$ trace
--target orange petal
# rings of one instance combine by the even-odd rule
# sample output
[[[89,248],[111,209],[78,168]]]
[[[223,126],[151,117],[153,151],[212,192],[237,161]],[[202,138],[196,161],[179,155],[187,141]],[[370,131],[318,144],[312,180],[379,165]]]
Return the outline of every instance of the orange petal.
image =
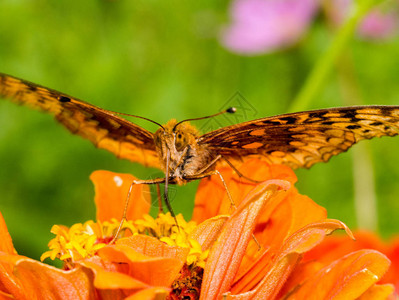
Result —
[[[219,235],[223,226],[227,220],[229,216],[216,216],[205,221],[198,225],[194,231],[190,234],[189,238],[194,239],[200,244],[203,251],[204,251],[210,248]]]
[[[295,188],[291,188],[288,192],[280,195],[284,198],[275,204],[278,206],[271,206],[269,202],[267,206],[260,217],[257,228],[256,236],[261,245],[273,245],[278,248],[286,238],[296,231],[309,224],[315,222],[325,219],[327,214],[325,209],[317,204],[306,196],[300,195]]]
[[[97,220],[104,221],[108,221],[114,218],[121,220],[128,193],[131,184],[136,178],[129,174],[116,173],[108,171],[99,170],[92,173],[90,177],[95,187],[95,201],[97,209]],[[134,185],[132,191],[127,212],[127,220],[134,220],[140,218],[143,214],[148,213],[151,205],[151,197],[149,191],[149,187],[145,185]]]
[[[291,229],[292,214],[296,213],[292,209],[290,201],[294,191],[292,187],[288,192],[279,192],[269,201],[259,217],[254,233],[259,245],[251,238],[248,246],[237,274],[236,281],[243,276],[247,276],[246,274],[253,266],[259,264],[257,263],[266,253],[277,251],[281,246]],[[237,290],[233,293],[241,293],[243,290]],[[252,281],[252,287],[256,286],[256,282]],[[264,277],[264,272],[259,278],[259,280]],[[261,244],[261,249],[258,248]]]
[[[309,295],[313,296],[317,299],[330,299],[334,297],[336,299],[355,299],[363,294],[381,278],[388,269],[390,262],[386,256],[374,250],[362,250],[352,253],[334,262],[322,269],[310,278],[291,295],[296,299],[308,299]]]
[[[87,261],[80,261],[79,264],[93,271],[94,275],[94,286],[99,289],[134,289],[134,290],[147,288],[148,285],[126,274],[114,271],[110,271],[103,267],[99,264],[94,261],[85,260]]]
[[[5,252],[11,254],[16,254],[16,250],[14,248],[11,237],[9,233],[4,219],[0,211],[0,251]]]
[[[20,260],[25,259],[25,257],[13,254],[6,253],[4,252],[0,252],[0,290],[6,294],[12,294],[16,298],[22,298],[24,294],[20,283],[18,278],[14,274],[14,265]]]
[[[334,231],[340,229],[344,229],[351,239],[355,239],[352,233],[348,227],[342,222],[338,220],[331,219],[327,219],[322,221],[309,224],[299,230],[293,234],[287,239],[283,248],[282,255],[285,255],[285,253],[295,252],[304,253],[308,251],[320,243],[319,234],[320,230],[325,235],[329,235]]]
[[[268,202],[266,207],[259,217],[255,231],[255,235],[260,245],[266,248],[279,249],[286,238],[299,229],[310,223],[318,221],[326,218],[326,210],[307,197],[299,194],[295,188],[291,188],[288,192],[281,193]],[[249,266],[259,255],[259,248],[256,243],[251,241],[246,252],[246,256],[240,268],[239,273],[245,272]]]
[[[195,199],[195,206],[192,220],[200,223],[208,219],[217,215],[231,214],[231,206],[229,198],[227,197],[226,190],[219,176],[215,175],[201,180]],[[294,173],[289,167],[280,165],[270,165],[259,159],[254,158],[247,161],[241,165],[234,163],[241,174],[245,175],[251,179],[263,182],[272,179],[278,179],[288,181],[292,183],[296,182],[296,177]],[[236,172],[229,167],[218,169],[225,181],[235,203],[238,206],[245,197],[256,184],[249,181],[238,176]]]
[[[12,295],[7,293],[3,293],[0,289],[0,300],[13,300],[17,299]]]
[[[363,231],[358,231],[354,234],[356,239],[355,241],[348,239],[344,236],[334,236],[327,239],[322,243],[307,253],[304,258],[304,261],[308,261],[317,260],[325,265],[345,255],[358,250],[365,249],[374,249],[386,255],[391,261],[391,266],[386,274],[381,281],[381,283],[394,283],[398,292],[399,290],[399,241],[392,241],[388,244],[382,241],[375,233]]]
[[[299,194],[296,189],[293,191],[294,197],[290,198],[290,202],[291,208],[293,212],[292,215],[292,219],[290,220],[291,226],[290,230],[287,235],[289,235],[293,233],[307,225],[321,220],[325,220],[327,217],[327,212],[325,208],[319,205],[307,196]]]
[[[171,246],[164,243],[153,237],[142,235],[135,235],[128,238],[118,240],[116,244],[118,246],[125,246],[130,248],[147,256],[154,257],[160,257],[176,259],[185,263],[189,249],[175,246]]]
[[[284,297],[282,296],[287,294],[298,286],[300,285],[310,277],[314,276],[318,271],[324,267],[324,265],[316,261],[311,261],[304,263],[302,260],[296,267],[291,274],[288,280],[280,291],[279,297],[277,298],[282,298]]]
[[[330,237],[324,241],[319,245],[307,253],[304,258],[305,261],[310,260],[317,260],[324,263],[330,263],[335,260],[345,255],[358,250],[365,249],[374,249],[387,255],[387,248],[378,237],[374,233],[358,231],[354,233],[355,240],[348,239],[346,235],[335,235]]]
[[[189,248],[183,248],[174,246],[170,246],[152,237],[136,235],[131,238],[119,240],[116,245],[105,247],[99,250],[98,255],[104,259],[117,263],[122,263],[126,264],[128,268],[127,273],[134,278],[152,286],[160,286],[169,287],[177,277],[182,267],[186,261],[186,258],[189,252]]]
[[[112,262],[117,263],[125,263],[129,265],[127,271],[130,276],[147,284],[153,286],[162,286],[169,287],[173,282],[177,277],[184,263],[176,259],[158,257],[160,258],[152,257],[148,257],[129,248],[125,246],[120,246],[113,248],[102,248],[100,254],[102,258],[114,257],[118,257],[118,260]],[[126,255],[125,259],[120,256]]]
[[[290,253],[282,258],[278,263],[274,265],[270,271],[258,285],[254,290],[244,293],[237,295],[232,295],[227,297],[227,299],[241,300],[264,299],[274,299],[277,297],[278,293],[297,264],[301,257],[301,255],[297,253]]]
[[[293,171],[289,167],[280,165],[270,165],[258,159],[251,159],[241,166],[240,165],[239,172],[252,179],[262,182],[270,180],[282,180],[287,181],[292,184],[296,181],[296,177]],[[233,178],[228,184],[229,191],[237,205],[237,207],[240,203],[253,188],[256,184],[249,182],[249,181],[239,177],[235,172]],[[228,213],[230,210],[230,202],[225,201],[226,205],[223,210],[220,211],[220,214],[224,213]]]
[[[383,253],[388,256],[392,263],[391,267],[386,275],[383,279],[382,282],[387,283],[393,283],[396,287],[396,292],[399,293],[399,241],[398,236],[396,239],[391,242],[387,251],[387,253]]]
[[[298,180],[295,174],[292,169],[285,165],[273,164],[271,165],[257,158],[252,159],[248,160],[243,164],[239,168],[240,173],[254,180],[260,181],[264,181],[272,179],[278,179],[288,181],[293,184]]]
[[[296,252],[302,254],[310,250],[322,241],[326,235],[331,234],[334,230],[343,229],[347,231],[350,236],[352,236],[350,231],[346,225],[340,221],[327,219],[323,221],[310,224],[300,229],[285,240],[283,245],[278,249],[268,249],[268,251],[261,252],[248,270],[244,273],[240,273],[240,277],[236,278],[235,282],[231,289],[232,293],[236,294],[251,290],[266,275],[276,262],[288,254]]]
[[[215,175],[201,180],[196,193],[195,198],[195,206],[193,212],[192,220],[196,222],[196,223],[200,223],[208,219],[221,214],[220,211],[223,201],[228,201],[228,198],[224,199],[226,194],[226,190],[219,176]],[[229,168],[223,168],[218,170],[222,175],[225,181],[228,183],[233,175],[233,171]],[[213,203],[208,203],[211,201]]]
[[[161,300],[166,299],[167,295],[169,294],[169,290],[162,288],[156,287],[152,287],[154,288],[150,288],[142,290],[126,298],[125,300]]]
[[[391,299],[397,299],[394,294],[394,286],[391,284],[386,284],[384,285],[374,285],[365,292],[362,296],[357,299],[362,300],[366,300],[385,299],[389,299],[391,296]]]
[[[18,278],[21,285],[21,290],[25,296],[21,297],[21,294],[13,295],[18,299],[94,299],[95,295],[94,289],[92,285],[92,276],[91,272],[80,268],[76,268],[70,271],[61,270],[27,258],[19,260],[15,267],[14,275]]]
[[[205,267],[200,299],[218,299],[220,295],[228,291],[240,264],[246,248],[251,237],[252,232],[255,226],[257,217],[267,201],[274,195],[277,189],[276,185],[269,182],[265,182],[256,186],[247,196],[243,202],[247,204],[246,206],[238,207],[237,212],[233,214],[225,224],[219,237],[213,246],[211,250]]]

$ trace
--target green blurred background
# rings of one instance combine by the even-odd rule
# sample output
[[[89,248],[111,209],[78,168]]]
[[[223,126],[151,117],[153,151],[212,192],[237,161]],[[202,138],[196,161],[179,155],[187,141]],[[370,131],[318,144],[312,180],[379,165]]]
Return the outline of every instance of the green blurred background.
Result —
[[[228,21],[228,2],[201,1],[191,4],[175,1],[103,1],[97,0],[75,1],[59,0],[53,1],[3,0],[0,4],[0,71],[61,91],[106,109],[145,116],[163,124],[172,118],[182,119],[212,114],[226,107],[227,102],[240,92],[249,111],[238,115],[238,122],[287,112],[309,73],[329,46],[334,35],[325,25],[321,16],[316,19],[309,31],[299,44],[289,49],[271,54],[249,57],[233,54],[222,47],[216,38],[220,27]],[[18,252],[37,259],[47,248],[47,242],[53,237],[49,230],[53,224],[69,225],[95,218],[94,193],[89,177],[92,171],[99,169],[130,173],[144,179],[162,174],[158,171],[118,159],[108,152],[94,148],[91,143],[70,134],[47,115],[1,100],[0,105],[0,207]],[[352,39],[345,49],[345,56],[339,65],[334,68],[317,96],[306,109],[358,104],[359,97],[363,104],[399,105],[399,40],[376,43]],[[354,194],[353,156],[360,152],[357,144],[353,149],[334,158],[328,163],[316,165],[309,170],[298,170],[298,188],[328,210],[329,217],[342,220],[353,229],[359,227],[355,215]],[[373,167],[377,199],[378,232],[387,238],[399,232],[399,138],[385,138],[364,142],[370,154]],[[183,187],[176,187],[172,205],[177,213],[190,217],[198,181]],[[354,100],[343,97],[345,91],[351,91],[353,81],[356,83]],[[136,122],[153,132],[157,129],[154,125],[140,120]],[[198,127],[209,128],[206,122],[199,121]],[[229,122],[222,117],[217,120],[224,126]]]

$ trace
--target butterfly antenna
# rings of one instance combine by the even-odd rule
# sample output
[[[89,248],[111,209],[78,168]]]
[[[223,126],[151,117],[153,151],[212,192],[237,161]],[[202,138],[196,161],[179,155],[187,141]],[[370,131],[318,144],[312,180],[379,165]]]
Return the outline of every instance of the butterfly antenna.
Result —
[[[210,118],[226,113],[234,113],[236,112],[236,108],[235,107],[231,107],[227,109],[218,113],[211,115],[203,117],[187,119],[183,120],[179,122],[174,126],[172,131],[176,131],[174,130],[178,127],[177,126],[184,122],[191,121],[200,120]]]
[[[155,124],[162,128],[164,131],[165,129],[162,125],[157,122],[147,118],[135,115],[124,113],[112,111],[109,112],[114,113],[120,115],[131,117],[143,119],[150,122]]]

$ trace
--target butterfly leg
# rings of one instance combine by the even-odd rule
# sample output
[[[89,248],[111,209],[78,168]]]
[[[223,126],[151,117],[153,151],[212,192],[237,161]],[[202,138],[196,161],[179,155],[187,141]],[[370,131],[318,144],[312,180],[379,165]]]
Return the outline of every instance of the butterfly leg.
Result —
[[[157,197],[158,201],[158,205],[159,209],[158,214],[163,213],[162,197],[161,195],[160,186],[158,182],[156,185]]]
[[[225,189],[230,202],[231,206],[235,211],[236,207],[236,206],[234,201],[229,190],[225,181],[221,173],[217,170],[216,170],[212,172],[214,173],[214,174],[219,176],[219,177],[222,182]]]
[[[231,205],[231,206],[234,210],[237,209],[237,208],[232,197],[225,181],[221,173],[217,170],[215,170],[214,173],[215,174],[219,176],[226,190],[226,192],[230,201]],[[254,234],[252,232],[252,237],[254,241],[257,245],[259,250],[261,249],[261,246],[259,242],[256,238]]]
[[[198,174],[202,174],[206,172],[209,169],[214,166],[215,163],[221,158],[222,158],[222,155],[217,155],[211,162],[204,167],[198,171]],[[210,176],[209,174],[208,176]]]
[[[232,198],[231,193],[230,193],[226,183],[221,173],[217,170],[215,170],[205,173],[203,173],[199,175],[191,176],[187,176],[183,178],[188,181],[189,181],[201,179],[214,175],[218,175],[225,189],[230,202],[232,207],[233,207],[235,210],[236,206],[233,199]],[[211,166],[207,166],[208,169]],[[218,155],[219,158],[218,159],[221,157],[219,156]]]
[[[236,173],[238,176],[243,178],[251,182],[256,183],[261,183],[262,181],[255,180],[248,177],[243,174],[228,160],[223,155],[222,157],[228,164]]]
[[[144,180],[134,180],[131,184],[129,188],[127,196],[124,207],[123,215],[117,230],[113,238],[109,244],[111,244],[115,242],[120,232],[125,221],[127,221],[127,216],[126,218],[129,203],[132,191],[134,185],[141,184],[156,184],[158,185],[165,182],[165,178],[156,178],[158,179]]]

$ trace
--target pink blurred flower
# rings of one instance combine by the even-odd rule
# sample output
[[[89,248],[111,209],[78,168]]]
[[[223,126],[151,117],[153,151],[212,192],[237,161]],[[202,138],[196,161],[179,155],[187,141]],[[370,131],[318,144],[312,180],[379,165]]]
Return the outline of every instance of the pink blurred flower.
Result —
[[[384,11],[378,6],[372,9],[364,18],[360,23],[357,30],[358,36],[364,39],[377,40],[385,40],[393,37],[397,35],[399,27],[398,16],[397,11],[398,5],[392,9]],[[324,5],[327,17],[335,26],[340,26],[346,19],[349,15],[351,11],[353,3],[353,0],[325,0]]]
[[[398,24],[398,16],[393,13],[384,13],[380,11],[376,10],[370,13],[365,17],[360,26],[358,30],[359,35],[364,38],[378,40],[391,38],[397,35],[399,27]]]
[[[257,54],[270,52],[278,49],[287,47],[297,42],[306,31],[318,7],[318,0],[237,0],[233,2],[231,9],[232,22],[230,26],[226,27],[223,31],[221,39],[224,46],[234,52],[245,54]]]
[[[306,32],[319,8],[321,0],[233,0],[230,11],[231,19],[231,23],[223,29],[220,39],[223,46],[233,52],[246,55],[252,55],[268,53],[291,46],[299,41]],[[366,39],[378,40],[391,38],[397,34],[399,27],[399,18],[394,10],[384,12],[378,7],[370,12],[359,25],[358,32],[359,36]],[[333,25],[337,26],[341,25],[350,14],[353,0],[324,0],[323,4],[325,9],[326,15],[329,20]]]

